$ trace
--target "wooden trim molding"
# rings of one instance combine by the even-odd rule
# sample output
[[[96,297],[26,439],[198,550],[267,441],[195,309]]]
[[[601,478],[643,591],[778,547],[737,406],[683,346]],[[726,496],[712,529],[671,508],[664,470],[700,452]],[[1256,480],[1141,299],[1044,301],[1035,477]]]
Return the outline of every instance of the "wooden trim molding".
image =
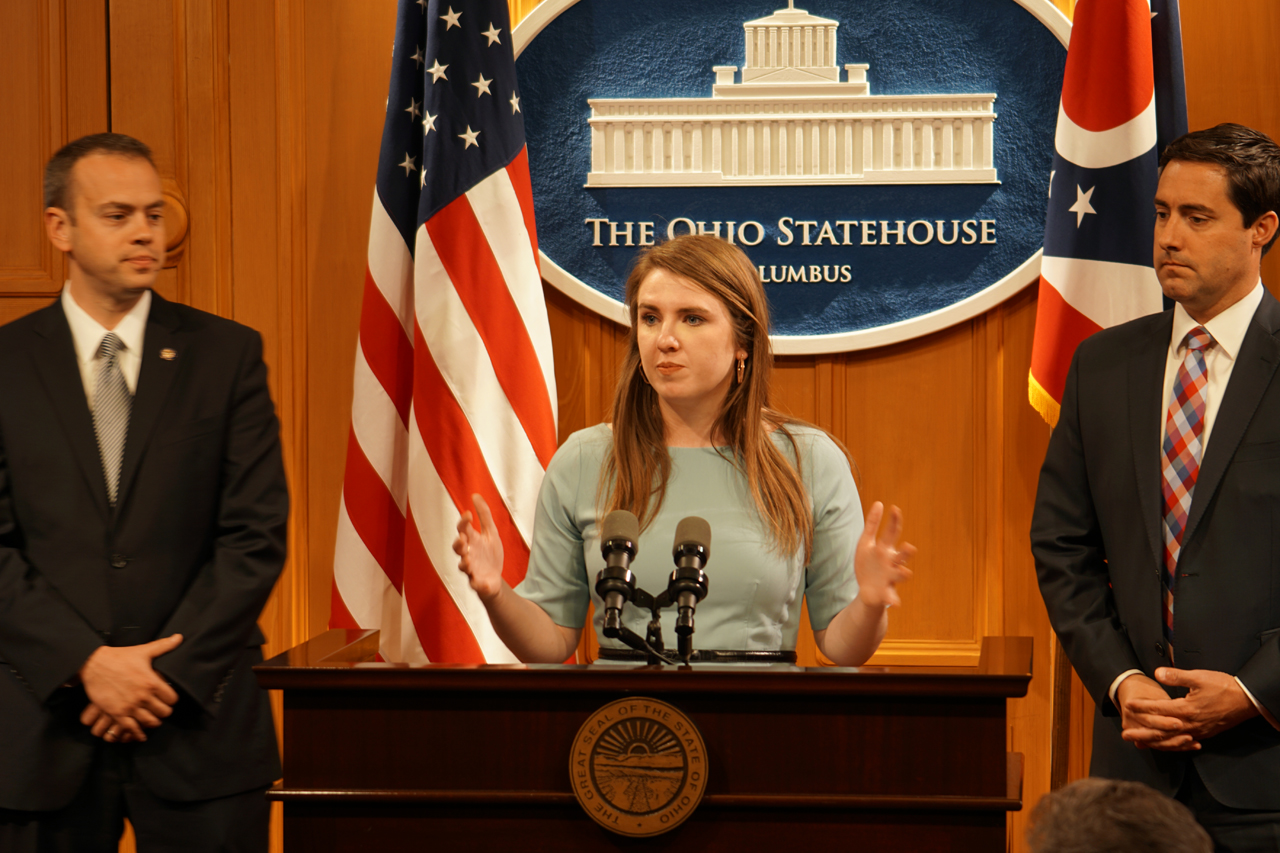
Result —
[[[165,269],[175,269],[185,254],[187,238],[189,231],[189,212],[185,198],[176,180],[165,177],[162,182],[165,205],[164,214],[166,245]]]
[[[976,666],[980,657],[981,641],[948,641],[901,639],[885,639],[877,651],[867,662],[867,666]]]

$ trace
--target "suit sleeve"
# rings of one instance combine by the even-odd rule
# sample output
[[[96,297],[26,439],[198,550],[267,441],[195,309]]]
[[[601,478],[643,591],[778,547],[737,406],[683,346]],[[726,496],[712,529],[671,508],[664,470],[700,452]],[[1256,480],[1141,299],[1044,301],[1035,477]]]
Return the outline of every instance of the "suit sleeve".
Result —
[[[1280,720],[1280,636],[1271,636],[1244,664],[1235,675],[1257,702],[1264,706],[1275,720]]]
[[[156,660],[155,668],[213,714],[217,713],[221,690],[246,646],[261,641],[256,622],[284,565],[289,504],[277,418],[269,392],[260,336],[254,333],[237,364],[221,477],[214,546],[211,559],[203,565],[159,636],[181,633],[185,639],[177,649]]]
[[[104,641],[47,580],[23,558],[21,530],[15,519],[3,432],[0,430],[0,657],[41,702],[47,702],[59,687],[76,678],[81,665]]]
[[[1118,712],[1107,694],[1112,681],[1125,670],[1142,668],[1119,619],[1110,585],[1103,537],[1092,494],[1082,432],[1079,390],[1082,352],[1078,349],[1068,373],[1058,424],[1053,432],[1039,478],[1031,529],[1031,543],[1040,589],[1052,624],[1068,656],[1098,707],[1111,716]]]

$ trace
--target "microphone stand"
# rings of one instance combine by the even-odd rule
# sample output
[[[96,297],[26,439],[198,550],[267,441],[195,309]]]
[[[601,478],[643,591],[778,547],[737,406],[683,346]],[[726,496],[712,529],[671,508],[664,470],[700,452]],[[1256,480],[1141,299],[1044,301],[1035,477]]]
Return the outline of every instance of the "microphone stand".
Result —
[[[667,590],[655,597],[642,589],[636,588],[630,600],[638,606],[650,609],[651,619],[647,626],[646,635],[642,637],[619,622],[616,627],[608,624],[602,630],[606,637],[619,639],[630,648],[647,653],[646,665],[676,664],[676,660],[665,649],[660,621],[660,611],[674,603]],[[687,665],[692,652],[692,638],[690,634],[681,634],[678,639],[680,660]]]

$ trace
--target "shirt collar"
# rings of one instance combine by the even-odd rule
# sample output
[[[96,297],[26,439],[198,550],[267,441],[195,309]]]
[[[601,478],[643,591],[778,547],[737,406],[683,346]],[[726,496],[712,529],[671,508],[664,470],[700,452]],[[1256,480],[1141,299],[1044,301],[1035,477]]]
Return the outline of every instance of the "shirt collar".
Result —
[[[106,329],[86,312],[71,295],[68,282],[64,286],[61,296],[61,302],[71,330],[78,362],[86,364],[94,360],[103,337],[110,331],[114,331],[123,343],[126,351],[140,356],[145,334],[145,329],[151,303],[151,290],[146,290],[131,311],[124,316],[113,330]]]
[[[1230,360],[1234,360],[1239,351],[1250,323],[1262,299],[1263,287],[1260,279],[1256,286],[1244,297],[1206,323],[1201,324],[1194,320],[1180,303],[1175,304],[1170,348],[1172,352],[1177,353],[1183,345],[1187,334],[1196,327],[1202,324],[1213,338],[1216,348]]]

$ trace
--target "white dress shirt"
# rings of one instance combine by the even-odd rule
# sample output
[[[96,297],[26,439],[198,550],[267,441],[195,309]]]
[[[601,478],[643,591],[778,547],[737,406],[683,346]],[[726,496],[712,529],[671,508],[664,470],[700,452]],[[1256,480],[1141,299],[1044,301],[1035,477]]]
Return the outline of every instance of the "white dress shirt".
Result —
[[[1260,281],[1246,296],[1204,324],[1199,323],[1190,316],[1181,304],[1175,304],[1172,331],[1166,360],[1163,405],[1158,440],[1163,447],[1169,409],[1173,402],[1176,377],[1186,355],[1185,338],[1192,329],[1203,325],[1213,339],[1213,345],[1204,350],[1207,376],[1205,409],[1203,422],[1201,459],[1207,450],[1213,426],[1246,333],[1263,296],[1263,285]],[[1237,678],[1237,682],[1260,713],[1275,727],[1280,728],[1275,719],[1256,699],[1244,684]],[[1109,695],[1114,705],[1119,686],[1124,679],[1133,674],[1141,674],[1141,670],[1133,669],[1121,673],[1110,686]]]
[[[1173,402],[1176,377],[1186,355],[1185,340],[1190,330],[1203,325],[1215,341],[1205,352],[1207,380],[1205,413],[1203,417],[1202,454],[1208,445],[1215,420],[1246,332],[1263,296],[1263,286],[1260,282],[1243,298],[1206,323],[1200,324],[1190,316],[1181,304],[1175,304],[1171,338],[1167,356],[1164,378],[1164,399],[1158,439],[1162,447],[1169,409]]]
[[[136,393],[146,326],[151,302],[151,291],[147,290],[130,312],[123,317],[113,330],[108,330],[91,317],[71,296],[69,282],[64,287],[61,296],[62,306],[70,327],[83,385],[89,407],[92,412],[97,379],[98,351],[102,340],[109,331],[114,331],[124,345],[117,355],[118,364],[131,394]]]

